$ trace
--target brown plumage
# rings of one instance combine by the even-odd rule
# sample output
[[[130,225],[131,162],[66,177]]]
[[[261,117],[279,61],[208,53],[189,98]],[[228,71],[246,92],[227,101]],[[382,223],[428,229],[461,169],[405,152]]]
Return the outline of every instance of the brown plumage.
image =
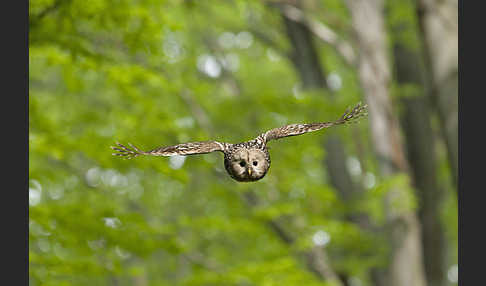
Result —
[[[367,115],[367,106],[360,103],[351,110],[347,110],[337,121],[330,122],[303,124],[292,124],[273,129],[261,134],[252,140],[236,144],[214,141],[209,141],[182,143],[177,145],[157,148],[150,151],[143,151],[129,143],[130,148],[116,142],[116,147],[112,146],[111,148],[116,151],[113,155],[120,156],[130,159],[141,155],[164,156],[205,154],[212,152],[219,151],[224,153],[224,166],[229,175],[234,179],[241,182],[245,182],[256,181],[262,179],[268,171],[271,162],[267,146],[269,141],[291,136],[301,135],[310,132],[316,131],[333,126],[355,122],[359,118]]]

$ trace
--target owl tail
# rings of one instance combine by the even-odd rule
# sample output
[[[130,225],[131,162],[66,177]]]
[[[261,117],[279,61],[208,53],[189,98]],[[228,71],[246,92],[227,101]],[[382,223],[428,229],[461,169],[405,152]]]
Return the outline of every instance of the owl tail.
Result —
[[[350,110],[349,107],[346,111],[337,122],[339,124],[344,124],[357,123],[359,118],[363,117],[368,115],[367,106],[366,104],[363,105],[360,101],[354,108]]]
[[[118,152],[116,153],[112,153],[112,155],[125,157],[126,159],[130,159],[141,155],[145,155],[147,152],[142,151],[133,145],[129,143],[128,144],[131,148],[125,146],[117,142],[116,143],[117,147],[113,146],[109,146],[114,150]]]

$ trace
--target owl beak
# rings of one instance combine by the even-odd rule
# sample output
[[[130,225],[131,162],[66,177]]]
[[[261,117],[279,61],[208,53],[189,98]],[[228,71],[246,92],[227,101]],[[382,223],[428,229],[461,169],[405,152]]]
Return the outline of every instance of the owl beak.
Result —
[[[251,168],[248,168],[248,174],[251,176],[252,171]]]

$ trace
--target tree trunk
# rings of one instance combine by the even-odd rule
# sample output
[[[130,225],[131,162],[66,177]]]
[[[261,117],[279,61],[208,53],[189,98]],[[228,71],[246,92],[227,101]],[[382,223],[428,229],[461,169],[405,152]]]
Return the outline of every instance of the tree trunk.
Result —
[[[414,184],[418,191],[418,196],[420,205],[419,210],[419,216],[422,228],[422,238],[425,269],[428,285],[433,286],[444,286],[448,284],[446,278],[446,257],[445,234],[440,219],[440,211],[439,207],[442,200],[442,192],[438,186],[436,178],[435,153],[431,127],[428,116],[428,103],[423,96],[418,97],[410,97],[403,100],[405,107],[404,122],[405,132],[407,135],[407,143],[408,155],[412,169],[414,180]]]
[[[293,49],[290,57],[298,72],[300,78],[303,84],[303,89],[323,88],[327,88],[324,72],[320,64],[319,57],[312,40],[312,36],[308,28],[301,23],[296,22],[282,14],[288,37],[292,45]],[[331,184],[340,194],[343,199],[350,199],[356,190],[356,186],[352,182],[350,173],[346,166],[346,156],[341,139],[337,136],[333,135],[328,135],[325,142],[326,156],[325,163],[328,171]]]
[[[457,0],[446,0],[442,1],[432,0],[417,0],[416,9],[420,31],[420,35],[422,39],[425,58],[427,81],[431,84],[428,87],[429,93],[437,111],[443,137],[446,145],[453,182],[457,191],[458,163],[458,28],[457,30],[458,5]]]
[[[284,13],[282,13],[283,21],[285,25],[288,38],[293,48],[290,58],[296,69],[302,82],[304,89],[323,88],[327,88],[325,77],[325,73],[320,64],[319,57],[313,43],[313,38],[309,29],[302,22],[297,22],[290,18]],[[349,202],[357,198],[360,192],[359,186],[353,183],[352,179],[346,164],[347,157],[343,145],[342,140],[336,135],[331,134],[325,137],[324,147],[326,151],[326,157],[324,161],[331,185],[336,189],[341,200]],[[368,218],[361,214],[351,214],[349,219],[367,230],[370,227]],[[387,285],[383,283],[382,273],[377,269],[371,269],[371,278],[377,286]],[[341,277],[341,281],[347,281],[347,277],[344,273]]]
[[[302,82],[304,89],[327,88],[324,72],[320,63],[318,53],[314,46],[312,34],[306,26],[289,18],[282,12],[282,18],[286,29],[287,35],[293,49],[290,58],[296,69]],[[340,194],[343,199],[350,198],[353,192],[355,188],[348,170],[345,165],[346,161],[346,156],[341,139],[335,135],[328,135],[324,144],[326,151],[326,157],[325,162],[331,184]],[[331,266],[326,266],[326,273],[335,273],[332,269],[327,269]],[[319,254],[324,257],[326,256],[324,249]],[[322,259],[318,259],[315,261],[322,261]],[[308,258],[311,260],[317,258]],[[338,277],[334,274],[333,277]]]
[[[421,71],[420,55],[411,51],[398,43],[394,47],[395,64],[397,80],[399,84],[413,85],[417,87],[417,94],[409,94],[401,100],[404,106],[403,126],[406,136],[408,161],[409,161],[419,201],[419,217],[422,229],[423,254],[427,281],[429,286],[447,286],[445,263],[445,235],[441,223],[439,208],[444,192],[440,189],[437,179],[436,157],[432,126],[430,122],[430,109],[429,97],[425,97],[423,78]]]
[[[322,88],[327,88],[324,72],[321,67],[318,54],[314,46],[311,33],[307,27],[301,23],[292,20],[282,13],[283,22],[286,28],[287,35],[292,47],[292,51],[290,55],[291,60],[298,72],[300,78],[305,89]]]
[[[303,84],[303,89],[323,88],[327,88],[324,72],[320,64],[319,57],[312,40],[312,36],[308,28],[301,23],[294,21],[283,15],[283,20],[285,24],[288,37],[292,45],[293,49],[291,55],[291,59],[298,72],[300,78]],[[326,156],[325,163],[328,171],[331,184],[339,193],[342,199],[350,199],[356,191],[356,187],[351,180],[351,176],[346,166],[346,156],[341,139],[335,135],[328,135],[325,142]]]
[[[383,20],[383,4],[381,0],[347,0],[346,3],[350,11],[360,53],[358,64],[359,77],[369,108],[369,119],[375,151],[377,155],[382,177],[386,178],[402,173],[408,174],[408,169],[400,138],[398,121],[393,111],[388,89],[390,82],[390,74]],[[408,208],[397,208],[395,203],[401,204],[401,199],[409,188],[405,186],[394,186],[385,194],[385,209],[387,221],[390,228],[389,234],[391,245],[391,259],[388,271],[388,285],[401,286],[425,286],[426,282],[423,268],[422,247],[419,221],[414,211]]]

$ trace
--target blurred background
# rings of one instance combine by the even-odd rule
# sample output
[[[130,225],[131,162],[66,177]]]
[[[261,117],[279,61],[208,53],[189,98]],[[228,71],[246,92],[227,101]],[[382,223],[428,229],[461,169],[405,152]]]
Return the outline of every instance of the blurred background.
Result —
[[[308,0],[304,1],[60,0],[31,0],[29,10],[29,273],[30,285],[236,285],[435,286],[458,285],[457,251],[457,78],[457,0]],[[266,177],[255,183],[237,183],[225,173],[222,153],[183,157],[142,157],[127,161],[111,155],[113,142],[132,143],[144,150],[190,141],[217,140],[234,143],[249,140],[268,129],[292,123],[332,121],[360,101],[369,105],[369,116],[357,123],[269,143],[272,165]]]

